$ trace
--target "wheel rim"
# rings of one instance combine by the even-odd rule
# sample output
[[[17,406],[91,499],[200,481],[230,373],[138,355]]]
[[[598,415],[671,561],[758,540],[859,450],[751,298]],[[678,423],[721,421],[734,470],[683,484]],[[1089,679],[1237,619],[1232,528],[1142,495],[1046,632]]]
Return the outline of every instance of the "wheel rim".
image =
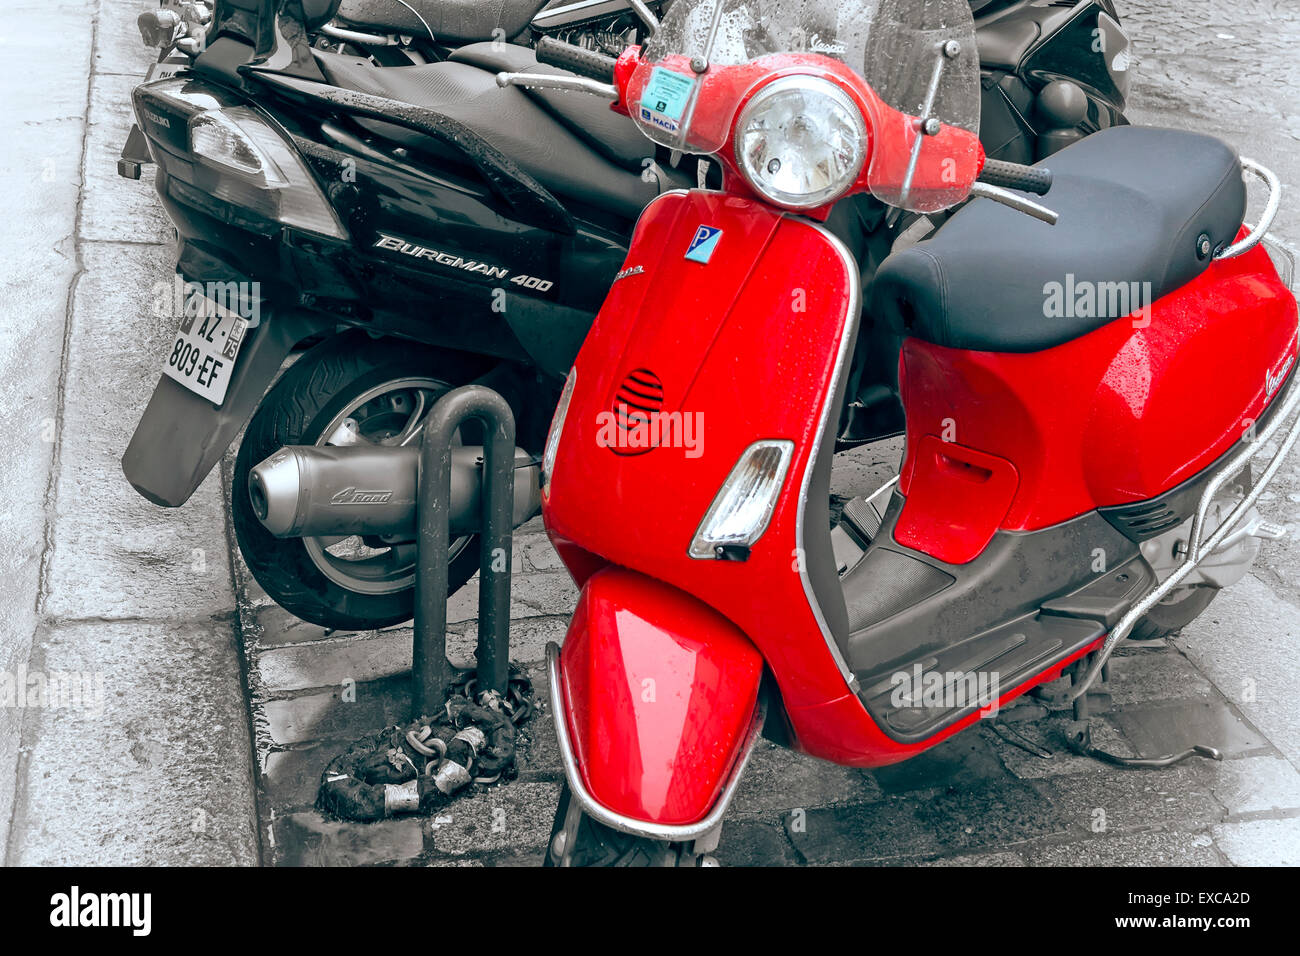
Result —
[[[328,422],[314,442],[318,446],[327,445],[349,421],[356,423],[354,433],[360,440],[383,445],[406,445],[419,440],[427,414],[437,399],[452,388],[448,382],[426,377],[408,377],[386,381],[356,396]],[[301,540],[309,558],[322,574],[340,587],[362,594],[375,595],[392,594],[413,587],[415,579],[416,543],[389,543],[354,535],[338,537],[306,537]],[[472,536],[461,536],[450,543],[447,561],[453,561],[468,545]],[[454,444],[461,444],[459,430],[453,439]]]

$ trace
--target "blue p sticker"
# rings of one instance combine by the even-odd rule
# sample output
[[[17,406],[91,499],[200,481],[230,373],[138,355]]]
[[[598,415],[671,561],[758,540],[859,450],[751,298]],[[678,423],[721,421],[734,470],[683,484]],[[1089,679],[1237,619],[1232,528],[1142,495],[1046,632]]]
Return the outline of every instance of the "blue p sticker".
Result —
[[[722,230],[700,224],[689,246],[685,256],[686,259],[704,264],[708,263],[717,247],[722,234]]]

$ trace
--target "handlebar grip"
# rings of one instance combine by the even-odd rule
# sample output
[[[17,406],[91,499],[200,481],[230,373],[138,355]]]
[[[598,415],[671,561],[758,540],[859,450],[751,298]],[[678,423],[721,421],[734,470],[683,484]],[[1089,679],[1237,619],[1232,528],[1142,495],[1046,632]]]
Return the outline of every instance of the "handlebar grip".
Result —
[[[1049,169],[993,159],[987,159],[979,176],[979,181],[995,186],[1020,190],[1040,195],[1047,194],[1052,184],[1052,174]]]
[[[616,59],[611,57],[548,37],[543,37],[535,44],[535,52],[538,62],[570,71],[576,74],[605,83],[613,83]]]

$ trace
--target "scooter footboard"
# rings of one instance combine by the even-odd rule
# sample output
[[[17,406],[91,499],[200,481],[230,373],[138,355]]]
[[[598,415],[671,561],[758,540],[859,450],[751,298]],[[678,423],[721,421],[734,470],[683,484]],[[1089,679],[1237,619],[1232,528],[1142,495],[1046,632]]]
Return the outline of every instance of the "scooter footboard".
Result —
[[[696,599],[672,587],[627,570],[612,568],[595,573],[584,586],[562,650],[553,643],[547,647],[551,695],[562,758],[570,788],[584,810],[597,821],[625,832],[673,842],[697,840],[719,825],[762,723],[759,689],[764,661],[756,648],[732,622]]]

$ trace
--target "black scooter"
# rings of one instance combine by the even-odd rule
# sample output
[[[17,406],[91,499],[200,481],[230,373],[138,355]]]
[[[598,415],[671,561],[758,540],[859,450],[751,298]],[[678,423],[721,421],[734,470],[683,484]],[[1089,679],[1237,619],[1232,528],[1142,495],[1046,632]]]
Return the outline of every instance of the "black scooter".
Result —
[[[408,66],[444,60],[461,45],[489,41],[532,47],[543,36],[613,56],[645,35],[648,21],[656,21],[671,0],[503,0],[493,3],[482,0],[341,0],[331,20],[315,24],[310,41],[318,49],[368,58],[378,65]],[[176,72],[177,66],[187,66],[201,52],[212,13],[210,0],[158,0],[158,6],[140,13],[136,21],[144,44],[160,51],[149,79]]]
[[[133,95],[146,152],[128,142],[123,173],[153,160],[158,194],[177,229],[180,327],[156,390],[123,457],[124,472],[140,494],[163,507],[183,505],[246,424],[232,481],[232,520],[244,560],[267,594],[294,614],[326,627],[358,629],[388,626],[411,617],[415,551],[413,535],[385,524],[378,513],[391,484],[382,472],[359,478],[277,454],[283,447],[418,443],[424,415],[441,393],[469,381],[488,384],[506,397],[517,415],[519,447],[540,453],[561,382],[624,258],[632,225],[645,203],[665,191],[708,182],[718,171],[653,153],[632,124],[581,92],[498,87],[497,72],[559,72],[574,54],[542,39],[535,50],[489,41],[460,46],[441,62],[400,68],[313,47],[312,37],[337,13],[338,0],[218,0],[202,52],[176,76],[144,84]],[[982,137],[990,157],[1027,163],[1100,128],[1123,123],[1127,45],[1109,0],[1083,0],[1071,7],[974,0],[984,72]],[[840,441],[848,446],[897,432],[902,424],[892,366],[858,363]],[[937,224],[913,218],[890,222],[874,199],[838,207],[830,224],[855,252],[865,275],[899,242],[918,239]],[[477,538],[468,528],[451,543],[449,585],[456,590],[478,567]],[[472,474],[480,437],[470,424],[461,429],[460,468]],[[322,337],[274,381],[296,345]],[[376,516],[353,524],[338,521],[339,510]],[[861,355],[894,354],[878,342]]]

